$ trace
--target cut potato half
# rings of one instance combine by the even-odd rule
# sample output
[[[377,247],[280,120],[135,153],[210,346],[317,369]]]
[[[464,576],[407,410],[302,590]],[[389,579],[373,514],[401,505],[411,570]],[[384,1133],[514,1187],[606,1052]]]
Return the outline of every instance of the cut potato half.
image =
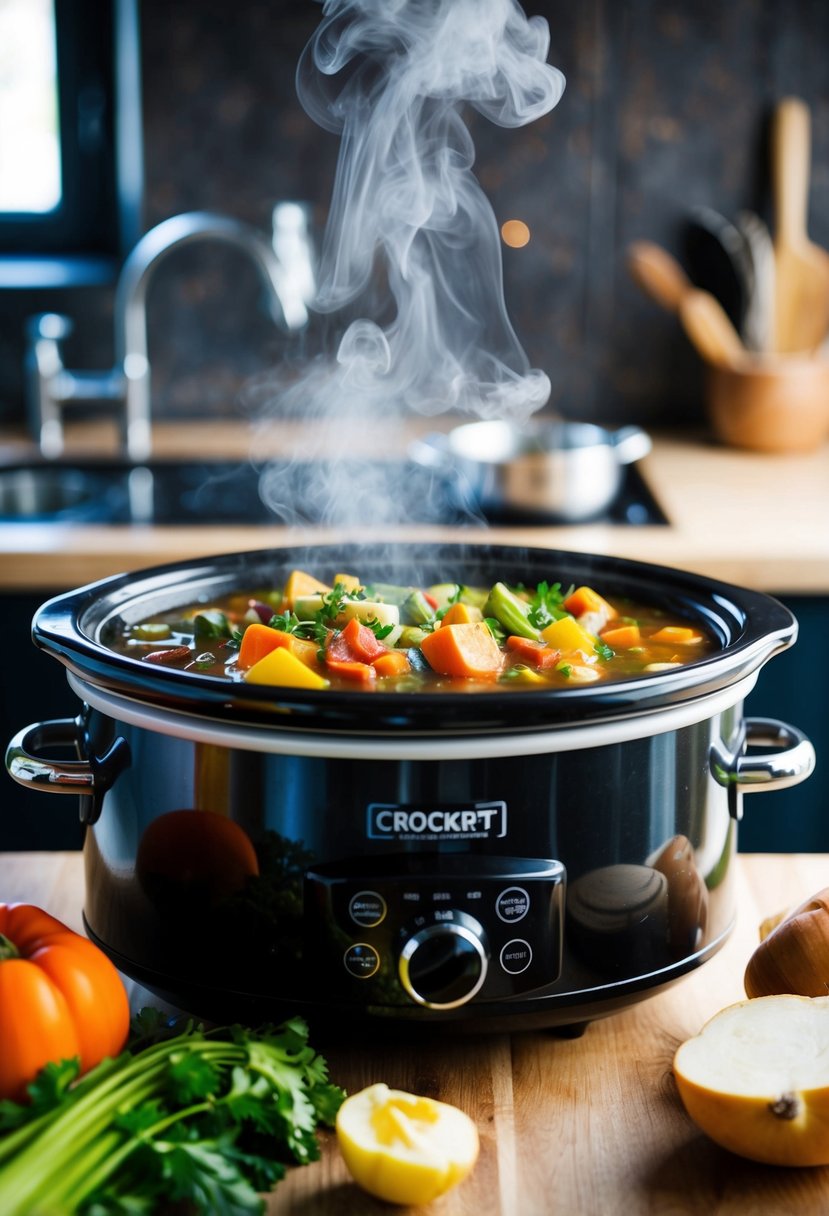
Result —
[[[698,1035],[682,1044],[674,1056],[674,1071],[681,1099],[694,1122],[719,1145],[741,1156],[769,1164],[796,1166],[829,1164],[829,997],[810,998],[793,995],[775,995],[748,1000],[729,1006],[709,1020]]]

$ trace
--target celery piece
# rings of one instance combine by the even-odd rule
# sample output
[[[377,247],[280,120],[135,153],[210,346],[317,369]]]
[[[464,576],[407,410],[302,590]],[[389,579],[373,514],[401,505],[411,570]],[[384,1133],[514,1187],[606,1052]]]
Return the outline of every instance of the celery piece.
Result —
[[[402,629],[396,644],[399,649],[407,649],[420,646],[425,637],[428,636],[426,631],[414,625],[404,625]]]
[[[539,640],[539,632],[529,621],[530,604],[516,596],[503,582],[497,582],[491,589],[483,609],[484,617],[493,617],[498,621],[508,634],[535,640]]]
[[[365,586],[365,591],[368,598],[401,607],[415,589],[411,586],[373,582]]]
[[[158,641],[170,638],[172,632],[169,624],[157,622],[145,622],[132,627],[130,634],[135,639],[147,641]]]
[[[431,620],[435,616],[435,611],[424,595],[422,591],[415,589],[409,594],[400,607],[401,620],[407,625],[421,625]]]

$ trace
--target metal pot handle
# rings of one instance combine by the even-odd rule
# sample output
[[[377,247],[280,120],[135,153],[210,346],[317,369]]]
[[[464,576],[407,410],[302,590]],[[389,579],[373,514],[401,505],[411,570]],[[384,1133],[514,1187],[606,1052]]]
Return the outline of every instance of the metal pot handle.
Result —
[[[36,753],[45,748],[73,747],[79,750],[84,738],[84,721],[81,717],[49,720],[24,727],[12,739],[7,747],[5,760],[7,772],[17,782],[27,788],[50,793],[81,795],[81,823],[94,823],[99,816],[104,793],[109,789],[118,775],[130,762],[129,746],[122,737],[117,737],[103,755],[77,760],[57,760],[45,758]]]
[[[645,456],[651,451],[652,443],[650,436],[640,428],[635,426],[626,426],[614,432],[612,436],[612,443],[615,455],[620,464],[628,464],[637,461]]]
[[[435,432],[412,440],[408,446],[408,452],[409,458],[422,467],[445,472],[453,467],[448,439],[443,433]]]
[[[815,767],[815,753],[813,745],[801,731],[778,720],[762,718],[746,718],[738,747],[732,755],[716,745],[711,749],[710,765],[713,776],[719,784],[749,793],[790,787],[806,779]],[[775,748],[773,752],[748,754],[747,748],[761,746]]]
[[[647,455],[653,445],[649,435],[640,427],[622,427],[613,433],[613,450],[620,465],[629,465]]]

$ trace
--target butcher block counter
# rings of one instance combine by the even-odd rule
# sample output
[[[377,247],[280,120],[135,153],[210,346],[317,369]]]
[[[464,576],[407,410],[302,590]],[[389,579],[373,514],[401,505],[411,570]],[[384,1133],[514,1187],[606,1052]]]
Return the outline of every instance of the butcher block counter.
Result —
[[[567,1039],[540,1032],[440,1040],[415,1047],[378,1045],[367,1028],[365,1041],[349,1048],[315,1039],[313,1045],[328,1058],[333,1079],[351,1092],[376,1081],[447,1100],[466,1110],[478,1122],[482,1155],[470,1178],[441,1200],[415,1211],[432,1216],[688,1216],[814,1216],[829,1211],[829,1167],[791,1170],[757,1165],[723,1151],[697,1131],[681,1107],[670,1068],[674,1050],[720,1008],[743,997],[741,974],[758,939],[757,928],[763,917],[793,905],[827,884],[829,855],[754,855],[738,857],[738,924],[721,953],[673,987],[621,1013],[589,1025],[581,1038]],[[269,1216],[388,1216],[415,1212],[374,1201],[351,1184],[331,1133],[324,1132],[320,1162],[290,1170],[268,1201]],[[1,899],[36,903],[81,931],[82,871],[80,853],[0,854]],[[132,989],[133,1005],[152,1003],[152,996]]]
[[[678,567],[779,594],[824,594],[829,592],[829,446],[805,455],[760,455],[723,447],[702,435],[655,435],[653,451],[639,463],[640,473],[668,520],[667,525],[638,526],[598,523],[575,526],[491,528],[485,535],[490,541],[611,554]],[[370,534],[370,525],[356,534],[333,529],[294,530],[276,526],[220,526],[45,524],[0,524],[0,589],[13,591],[64,590],[125,570],[216,553],[276,546],[297,541],[361,539]],[[196,459],[246,459],[254,448],[258,456],[308,452],[301,424],[286,422],[254,435],[240,423],[158,423],[153,433],[156,456]],[[111,438],[95,424],[79,424],[70,434],[67,457],[112,454]],[[401,436],[392,425],[360,436],[359,456],[401,454]],[[481,529],[411,526],[394,529],[396,539],[483,539]],[[0,432],[0,466],[33,457],[33,445],[22,433]],[[403,438],[438,425],[431,420],[408,430]]]

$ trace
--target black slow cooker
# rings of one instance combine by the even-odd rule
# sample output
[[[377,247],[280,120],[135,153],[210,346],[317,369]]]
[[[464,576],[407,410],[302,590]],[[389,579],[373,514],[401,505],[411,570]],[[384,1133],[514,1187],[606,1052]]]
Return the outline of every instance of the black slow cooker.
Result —
[[[742,704],[766,660],[795,641],[797,625],[789,610],[768,596],[671,569],[608,557],[486,544],[290,547],[228,555],[112,577],[45,603],[33,621],[34,642],[63,663],[82,707],[77,718],[29,725],[8,745],[7,769],[30,788],[79,794],[85,834],[85,922],[89,933],[123,972],[177,1006],[210,1019],[274,1017],[300,1011],[313,1020],[494,1029],[578,1026],[656,992],[707,960],[726,940],[735,919],[734,858],[743,794],[792,784],[809,775],[815,759],[810,742],[786,723],[744,718]],[[715,653],[689,664],[630,680],[537,691],[368,693],[265,688],[152,665],[111,650],[107,642],[129,625],[199,598],[206,603],[239,588],[278,584],[298,565],[326,580],[345,567],[382,582],[589,583],[608,595],[651,601],[698,622],[718,641]],[[77,758],[61,762],[43,754],[70,745]]]

